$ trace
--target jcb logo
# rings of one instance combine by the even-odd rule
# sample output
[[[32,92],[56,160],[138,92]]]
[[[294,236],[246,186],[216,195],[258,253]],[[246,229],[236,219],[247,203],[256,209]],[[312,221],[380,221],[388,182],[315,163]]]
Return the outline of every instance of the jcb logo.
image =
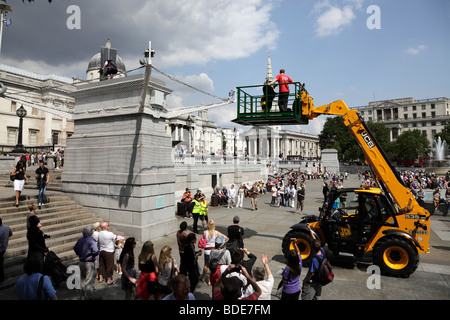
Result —
[[[369,148],[373,148],[375,146],[369,135],[368,136],[367,132],[362,132],[361,135]]]

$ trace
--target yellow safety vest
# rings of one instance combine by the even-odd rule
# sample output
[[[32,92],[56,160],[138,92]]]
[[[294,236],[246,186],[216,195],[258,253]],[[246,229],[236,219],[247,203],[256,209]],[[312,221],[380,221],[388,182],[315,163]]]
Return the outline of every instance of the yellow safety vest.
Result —
[[[201,212],[201,203],[195,199],[191,201],[194,203],[194,207],[193,208],[192,213],[200,214]]]
[[[209,202],[205,200],[200,203],[201,207],[200,215],[207,215],[207,213]]]

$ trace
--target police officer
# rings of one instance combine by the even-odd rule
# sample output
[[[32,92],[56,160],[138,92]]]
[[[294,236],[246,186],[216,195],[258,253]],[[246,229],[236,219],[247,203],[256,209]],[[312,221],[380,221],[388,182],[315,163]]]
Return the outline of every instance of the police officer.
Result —
[[[201,206],[201,201],[200,199],[201,195],[197,193],[192,201],[193,205],[192,213],[194,222],[193,223],[193,232],[197,234],[198,233],[197,226],[200,213],[202,209]]]
[[[204,195],[200,197],[200,204],[201,208],[200,212],[199,217],[201,221],[203,230],[205,229],[205,220],[207,224],[208,222],[208,214],[209,202],[207,201],[205,196]]]

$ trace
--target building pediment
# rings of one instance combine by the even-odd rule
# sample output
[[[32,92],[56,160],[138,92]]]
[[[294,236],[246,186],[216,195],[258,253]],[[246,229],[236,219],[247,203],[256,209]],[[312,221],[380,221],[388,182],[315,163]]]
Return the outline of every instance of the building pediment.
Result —
[[[400,104],[395,102],[389,101],[384,101],[378,104],[371,105],[371,107],[382,108],[399,108],[403,106],[403,105]]]

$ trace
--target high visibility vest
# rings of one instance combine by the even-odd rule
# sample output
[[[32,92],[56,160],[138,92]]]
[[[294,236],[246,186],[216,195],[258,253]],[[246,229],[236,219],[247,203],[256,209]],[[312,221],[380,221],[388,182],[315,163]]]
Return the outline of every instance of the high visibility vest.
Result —
[[[191,201],[194,203],[194,207],[193,208],[192,213],[200,214],[201,212],[201,203],[195,199]]]
[[[201,208],[200,215],[207,215],[207,213],[209,202],[205,200],[206,201],[202,201],[200,205],[201,205]]]

